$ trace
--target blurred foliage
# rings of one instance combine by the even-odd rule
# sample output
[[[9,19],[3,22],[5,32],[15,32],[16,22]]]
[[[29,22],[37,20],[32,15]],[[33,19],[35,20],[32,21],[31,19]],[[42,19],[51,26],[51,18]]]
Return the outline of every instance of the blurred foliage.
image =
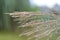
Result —
[[[9,29],[10,27],[10,16],[4,13],[11,13],[15,11],[20,11],[18,12],[25,11],[37,11],[38,10],[37,7],[33,7],[33,9],[30,4],[29,0],[0,0],[0,16],[1,22],[0,23],[3,25],[0,25],[2,28],[0,29],[4,28],[5,29]]]
[[[40,7],[36,6],[31,6],[31,7],[30,11],[34,12],[38,12],[39,11],[40,13]]]
[[[30,9],[30,5],[29,0],[16,0],[15,5],[15,11],[29,11]]]
[[[29,39],[29,38],[31,39],[34,40],[34,39],[39,39],[39,37],[43,37],[40,40],[47,40],[49,38],[49,40],[56,40],[57,38],[59,38],[60,35],[59,32],[60,33],[59,29],[60,30],[60,28],[59,27],[60,25],[59,24],[60,24],[60,22],[59,21],[57,22],[57,20],[56,20],[57,18],[55,18],[55,16],[47,15],[45,14],[45,15],[40,15],[40,13],[32,13],[31,15],[30,13],[26,12],[27,14],[24,14],[25,12],[22,12],[22,14],[17,14],[18,12],[16,13],[16,15],[14,14],[13,15],[8,15],[4,13],[10,13],[15,11],[18,11],[21,12],[21,11],[32,11],[32,12],[37,12],[37,11],[40,11],[40,8],[36,6],[33,7],[30,6],[29,0],[0,0],[0,18],[1,18],[1,21],[0,22],[4,25],[2,27],[9,31],[10,32],[9,30],[13,30],[16,31],[17,30],[17,33],[19,33],[20,35],[18,35],[23,37],[17,37],[14,35],[13,34],[11,35],[11,34],[3,34],[2,33],[0,34],[1,36],[0,36],[0,40],[17,40],[18,39],[18,40],[27,40],[27,38]],[[40,34],[40,31],[42,33],[42,35],[39,35]],[[34,37],[37,35],[37,38]],[[50,37],[50,35],[53,35]],[[51,34],[49,35],[49,33]],[[15,16],[13,17],[13,16]],[[11,19],[10,18],[11,17]],[[11,20],[11,19],[13,19]],[[49,25],[47,26],[47,25]],[[42,29],[40,30],[40,29]],[[43,30],[41,31],[41,30]],[[49,32],[47,33],[47,32]],[[56,32],[58,32],[56,33]],[[37,34],[35,35],[35,34]],[[48,36],[46,37],[46,36]],[[12,16],[12,17],[11,16]],[[1,21],[2,21],[2,22]],[[49,26],[49,27],[48,27]],[[56,29],[55,28],[56,28]],[[55,29],[55,30],[54,30]],[[38,31],[37,30],[38,30]],[[53,30],[53,31],[52,30]],[[13,35],[13,36],[12,35]],[[31,38],[32,37],[32,38]]]

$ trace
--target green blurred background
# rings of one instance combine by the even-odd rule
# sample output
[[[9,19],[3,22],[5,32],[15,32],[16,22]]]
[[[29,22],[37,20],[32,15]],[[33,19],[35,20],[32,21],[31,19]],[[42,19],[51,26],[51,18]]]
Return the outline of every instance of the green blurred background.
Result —
[[[22,12],[26,11],[31,12],[29,11],[33,12],[34,10],[34,12],[38,10],[39,8],[36,6],[31,6],[30,2],[28,1],[30,0],[0,0],[0,40],[22,40],[24,38],[21,39],[22,38],[18,39],[20,38],[16,36],[16,33],[10,31],[13,31],[11,25],[11,20],[9,15],[5,13],[12,13],[17,11],[18,12]],[[35,9],[36,9],[36,10],[35,11]],[[26,39],[24,39],[24,40],[25,40]]]
[[[30,12],[30,11],[33,12],[34,11],[35,12],[39,10],[40,9],[36,6],[31,6],[30,2],[28,1],[30,0],[0,0],[0,30],[10,30],[11,29],[10,25],[11,27],[10,22],[10,16],[4,13],[11,13],[16,11],[21,12],[27,11]]]
[[[16,32],[13,32],[13,27],[11,26],[11,22],[12,20],[10,16],[9,14],[8,16],[9,13],[18,12],[40,12],[40,7],[39,7],[35,5],[32,6],[29,0],[0,0],[0,40],[27,40],[28,37],[24,36],[25,37],[21,37],[17,36],[20,35]],[[49,19],[50,20],[54,20],[52,19],[56,20],[54,17],[47,15],[43,16],[37,16],[37,19],[36,17],[32,17],[32,20],[41,20],[41,22],[43,18],[43,21],[47,21]],[[51,40],[55,40],[55,39],[57,36],[55,34],[53,35]],[[45,38],[40,39],[43,40],[45,40]],[[6,14],[7,12],[8,14]],[[34,40],[33,38],[32,40]]]

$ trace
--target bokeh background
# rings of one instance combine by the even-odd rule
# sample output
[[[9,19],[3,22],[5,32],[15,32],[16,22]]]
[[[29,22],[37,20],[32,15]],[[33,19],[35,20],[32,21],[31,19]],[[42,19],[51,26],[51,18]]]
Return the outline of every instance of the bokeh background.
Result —
[[[27,40],[28,37],[24,36],[23,37],[20,37],[18,36],[20,32],[20,31],[24,32],[22,28],[19,28],[22,29],[22,30],[19,30],[19,29],[17,25],[19,24],[17,22],[22,22],[22,23],[19,23],[22,24],[22,23],[27,23],[30,22],[31,20],[33,20],[32,23],[34,20],[40,20],[41,22],[44,22],[49,20],[57,20],[60,21],[60,3],[59,0],[0,0],[0,40]],[[27,18],[28,22],[26,20],[24,20],[25,17],[31,14],[31,15],[34,15],[34,12],[35,14],[39,14],[39,15],[36,16],[32,16],[31,19]],[[56,35],[52,33],[53,36],[51,37],[51,39],[48,40],[57,40],[55,39],[57,36]],[[18,15],[18,17],[15,18],[15,20],[19,20],[19,21],[14,21],[14,18],[16,15]],[[46,38],[43,39],[43,38],[41,40],[46,40]],[[24,13],[29,13],[25,15]],[[21,18],[19,18],[19,15],[21,16]],[[16,15],[13,14],[16,13]],[[28,30],[28,29],[25,29],[25,30]],[[22,13],[20,13],[21,11]],[[39,13],[41,13],[41,15]],[[21,19],[20,21],[19,19]],[[21,26],[20,24],[19,26]],[[32,40],[34,40],[33,38]],[[11,16],[14,16],[14,17]],[[12,14],[10,15],[10,14]],[[22,17],[22,16],[24,16]],[[21,21],[21,20],[23,20]],[[30,13],[31,12],[31,13]],[[19,13],[20,13],[20,14]],[[33,14],[32,14],[33,13]],[[19,15],[18,14],[19,14]],[[21,14],[21,15],[20,14]],[[43,14],[44,14],[44,15]],[[17,19],[16,18],[17,18]],[[19,19],[18,19],[19,18]],[[56,24],[56,23],[55,23]],[[60,27],[60,26],[59,26]],[[17,29],[18,28],[18,29]],[[60,35],[60,34],[59,34]]]

